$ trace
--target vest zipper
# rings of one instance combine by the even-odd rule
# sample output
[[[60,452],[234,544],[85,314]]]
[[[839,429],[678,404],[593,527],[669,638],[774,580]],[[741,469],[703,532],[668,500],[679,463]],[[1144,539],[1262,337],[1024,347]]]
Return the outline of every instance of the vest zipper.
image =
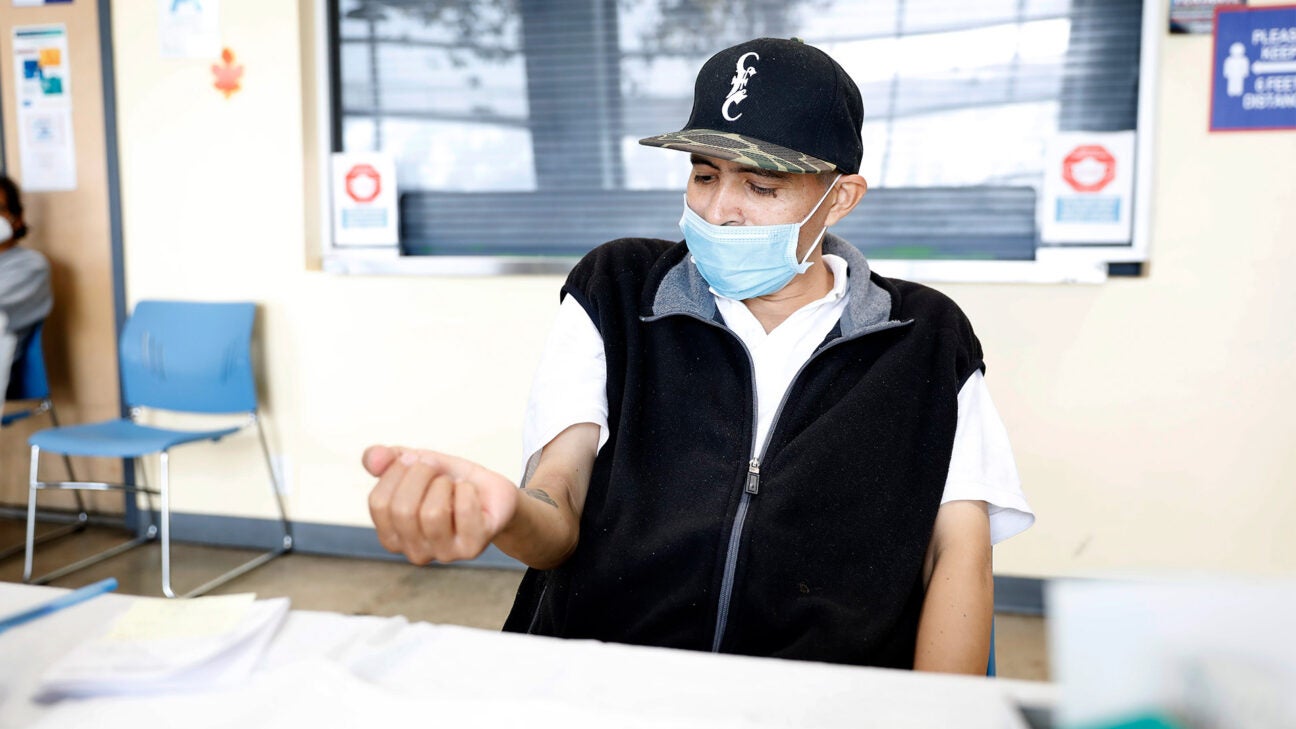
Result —
[[[711,651],[718,654],[725,634],[735,580],[736,564],[741,543],[741,537],[751,499],[759,492],[760,463],[776,429],[788,397],[800,376],[809,364],[825,352],[839,344],[881,331],[911,324],[913,320],[893,321],[885,325],[848,338],[840,337],[818,349],[804,362],[790,381],[778,406],[765,439],[757,452],[755,422],[752,433],[752,454],[747,467],[747,476],[739,505],[730,530],[719,598],[716,624]],[[739,343],[747,357],[751,374],[753,409],[753,418],[758,418],[758,407],[754,359],[746,345],[738,335],[719,323],[692,313],[681,312],[677,315],[687,316],[725,331]],[[642,321],[652,321],[665,316],[642,317]]]
[[[733,591],[737,558],[740,545],[742,531],[753,492],[744,489],[730,532],[726,553],[726,559],[718,605],[717,621],[711,651],[714,653],[718,652],[726,629],[728,613]]]

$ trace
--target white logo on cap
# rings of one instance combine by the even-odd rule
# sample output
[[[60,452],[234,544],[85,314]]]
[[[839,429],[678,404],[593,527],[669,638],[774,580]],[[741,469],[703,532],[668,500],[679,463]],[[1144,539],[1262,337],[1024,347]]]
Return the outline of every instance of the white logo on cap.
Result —
[[[729,121],[734,121],[741,117],[741,112],[735,116],[730,116],[730,107],[744,100],[747,96],[745,88],[750,77],[756,74],[756,70],[752,67],[744,67],[744,63],[749,56],[755,57],[756,61],[761,59],[756,52],[749,52],[742,55],[737,61],[735,75],[731,81],[731,89],[722,106],[722,116]]]

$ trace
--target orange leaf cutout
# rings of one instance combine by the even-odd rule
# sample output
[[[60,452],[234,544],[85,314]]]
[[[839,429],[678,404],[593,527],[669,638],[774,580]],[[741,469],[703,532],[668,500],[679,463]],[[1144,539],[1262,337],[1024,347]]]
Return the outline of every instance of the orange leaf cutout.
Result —
[[[244,71],[243,65],[234,64],[235,55],[228,47],[222,50],[221,58],[225,65],[215,64],[211,66],[212,73],[216,76],[216,80],[213,85],[224,94],[227,99],[235,92],[241,89],[240,80]]]

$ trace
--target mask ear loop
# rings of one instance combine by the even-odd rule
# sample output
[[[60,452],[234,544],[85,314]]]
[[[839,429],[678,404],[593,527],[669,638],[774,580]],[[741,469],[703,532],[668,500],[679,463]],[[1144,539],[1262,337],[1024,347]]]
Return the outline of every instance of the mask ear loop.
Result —
[[[801,274],[807,269],[807,261],[813,251],[818,247],[826,233],[828,226],[824,226],[812,245],[808,249],[805,255],[800,261],[798,267],[802,269]],[[839,173],[834,179],[820,200],[801,223],[798,228],[806,223],[817,211],[834,187],[836,183],[842,175]]]

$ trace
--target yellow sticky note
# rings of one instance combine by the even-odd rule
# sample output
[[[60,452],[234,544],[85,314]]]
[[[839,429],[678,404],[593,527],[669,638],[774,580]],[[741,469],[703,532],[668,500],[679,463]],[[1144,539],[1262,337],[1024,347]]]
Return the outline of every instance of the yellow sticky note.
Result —
[[[39,52],[39,65],[43,68],[58,66],[61,64],[61,52],[59,48],[55,47],[53,48],[42,48]]]

